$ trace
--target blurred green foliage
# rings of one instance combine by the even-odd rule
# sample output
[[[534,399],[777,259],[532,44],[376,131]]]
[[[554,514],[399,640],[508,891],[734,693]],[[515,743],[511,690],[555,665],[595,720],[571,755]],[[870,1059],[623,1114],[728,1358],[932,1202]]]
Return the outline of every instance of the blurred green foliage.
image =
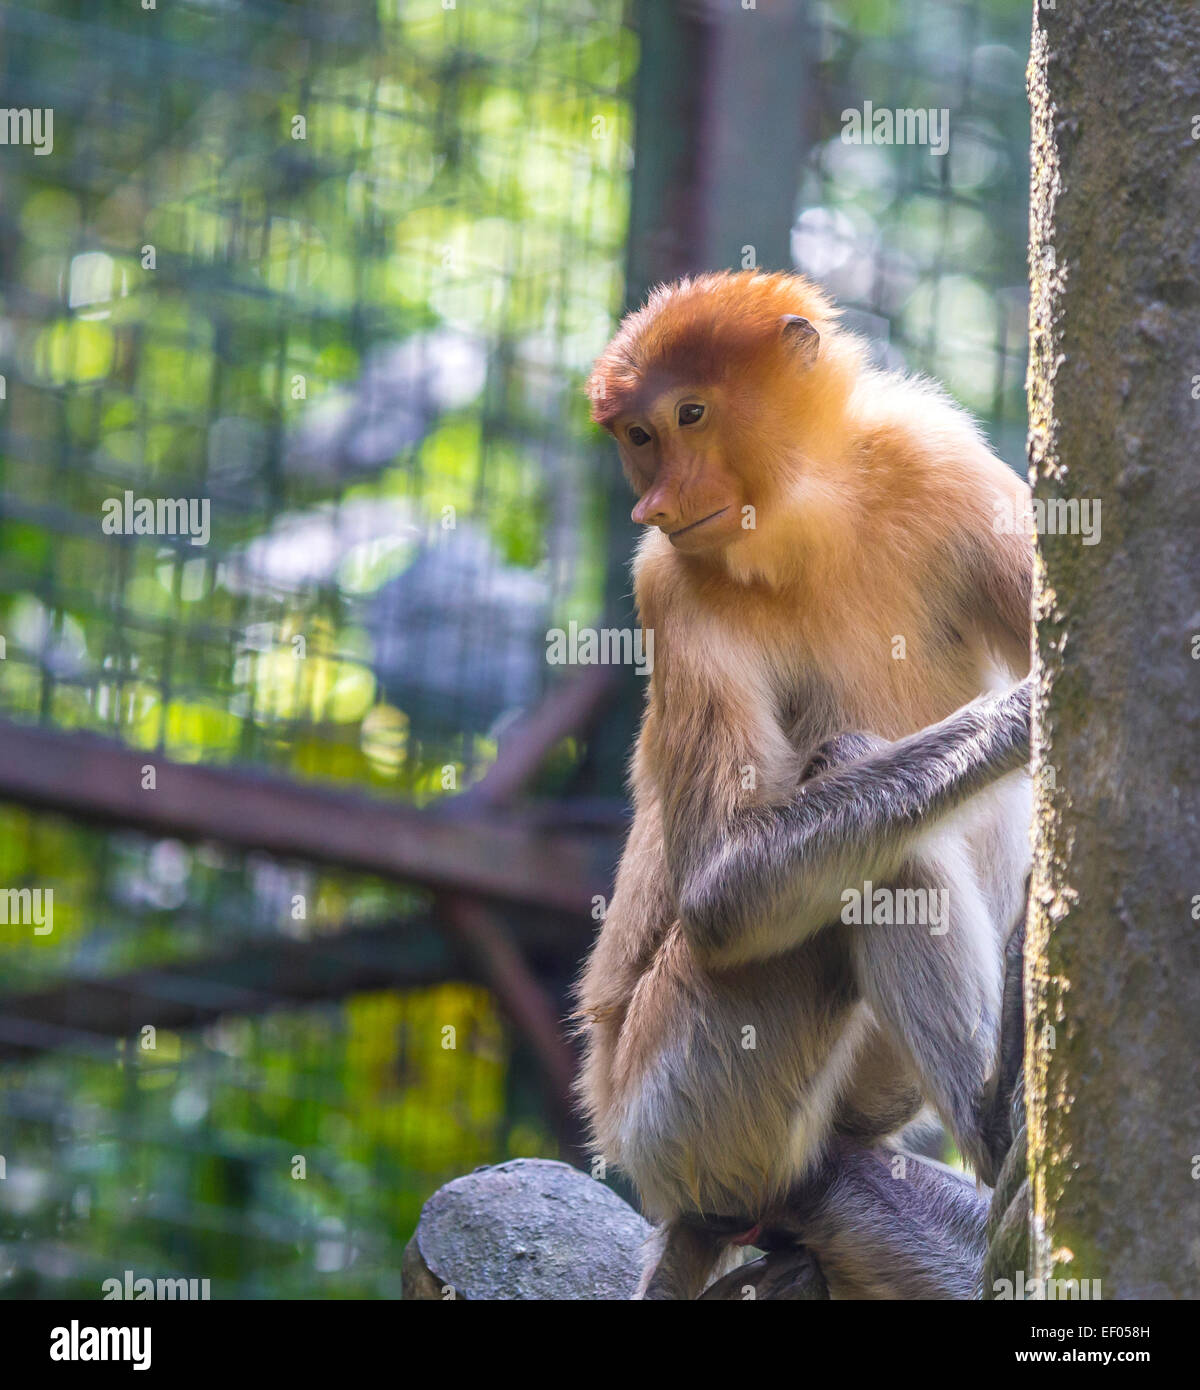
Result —
[[[281,772],[363,786],[422,804],[483,774],[496,750],[489,722],[448,715],[427,725],[380,664],[378,602],[451,521],[486,568],[552,612],[587,618],[600,600],[604,544],[581,381],[620,304],[630,139],[626,92],[636,52],[618,0],[441,5],[438,0],[173,0],[150,12],[123,0],[56,0],[0,5],[5,100],[54,108],[53,154],[6,148],[0,166],[0,714],[103,735],[182,761],[260,763]],[[214,1296],[395,1296],[402,1244],[432,1187],[475,1164],[525,1152],[554,1153],[535,1084],[485,990],[455,983],[222,1022],[192,1035],[136,1032],[112,1045],[66,1031],[40,1059],[0,1070],[0,1291],[98,1297],[102,1279],[123,1272],[210,1277]],[[421,915],[422,896],[349,875],[78,826],[11,807],[0,810],[0,884],[54,890],[54,932],[0,924],[4,989],[20,993],[79,978],[188,963],[255,940],[302,939]],[[103,535],[102,504],[125,494],[210,499],[211,541]],[[466,612],[479,596],[469,589],[445,597]],[[424,665],[469,660],[439,647]]]
[[[816,4],[817,139],[802,178],[792,245],[795,262],[831,289],[853,327],[874,341],[881,363],[932,375],[979,418],[998,453],[1022,474],[1025,470],[1027,306],[1026,270],[1029,120],[1023,85],[1032,13],[1024,0],[851,0]],[[844,111],[862,111],[867,100],[875,111],[944,111],[949,135],[942,155],[921,144],[848,144],[842,140]]]

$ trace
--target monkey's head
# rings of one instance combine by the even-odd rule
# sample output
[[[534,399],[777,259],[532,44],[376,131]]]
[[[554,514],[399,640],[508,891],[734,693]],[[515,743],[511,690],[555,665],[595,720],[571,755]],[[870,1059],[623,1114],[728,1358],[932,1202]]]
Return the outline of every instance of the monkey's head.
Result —
[[[635,523],[659,528],[677,550],[689,553],[717,551],[735,541],[750,543],[758,525],[758,515],[796,475],[797,461],[845,397],[846,339],[836,337],[836,312],[817,288],[798,274],[711,273],[655,289],[644,307],[628,316],[596,363],[587,387],[594,420],[615,436],[626,476],[639,497],[632,514]]]

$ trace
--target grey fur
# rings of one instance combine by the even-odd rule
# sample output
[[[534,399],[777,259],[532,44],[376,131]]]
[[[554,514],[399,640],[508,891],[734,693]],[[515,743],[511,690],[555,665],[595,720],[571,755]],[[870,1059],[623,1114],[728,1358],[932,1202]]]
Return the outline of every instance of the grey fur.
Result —
[[[798,941],[836,919],[844,887],[860,881],[891,882],[921,837],[979,792],[1028,761],[1031,687],[1028,679],[1006,694],[978,699],[937,724],[894,743],[871,739],[873,751],[803,783],[790,805],[754,807],[723,832],[720,846],[706,845],[702,811],[694,824],[666,826],[680,919],[690,942],[705,956],[745,937],[756,920],[785,918],[788,939]],[[857,735],[848,750],[862,749],[864,736]]]
[[[993,1182],[1010,1143],[1009,1103],[1020,1062],[1020,1041],[1009,1042],[998,1074],[1001,1014],[1020,1004],[1020,895],[976,879],[965,840],[988,832],[952,819],[971,799],[1023,764],[1029,754],[1029,682],[1003,696],[979,700],[929,729],[892,744],[869,735],[841,734],[815,750],[791,804],[749,812],[711,861],[682,869],[679,891],[681,929],[699,953],[744,936],[762,914],[786,917],[793,943],[719,969],[724,1000],[739,1018],[754,1018],[766,1038],[788,1017],[808,1019],[809,1078],[830,1074],[839,1031],[860,1028],[860,1068],[829,1096],[827,1110],[802,1079],[795,1096],[827,1130],[800,1183],[774,1202],[757,1244],[802,1244],[814,1252],[833,1297],[969,1298],[986,1248],[987,1198],[960,1174],[891,1146],[927,1100],[934,1105],[982,1179]],[[733,1112],[728,1094],[688,1094],[686,1077],[697,1074],[694,1049],[720,1045],[697,1036],[676,1069],[667,1057],[645,1111],[655,1119],[647,1150],[665,1184],[705,1136],[734,1123],[737,1110],[765,1117],[780,1109],[777,1095],[753,1096],[753,1084],[743,1078]],[[669,1219],[660,1230],[658,1260],[646,1273],[643,1298],[696,1298],[728,1251],[728,1240],[754,1223],[731,1188],[718,1197],[720,1209]],[[896,890],[950,890],[949,928],[936,936],[925,924],[845,925],[837,920],[842,890],[866,877]],[[705,1000],[708,1016],[720,1023],[719,1000]],[[1007,863],[996,864],[996,882],[1013,879]],[[717,1054],[698,1074],[719,1075]]]
[[[757,1239],[761,1248],[804,1247],[813,1253],[833,1299],[927,1299],[964,1300],[972,1298],[987,1248],[988,1198],[968,1178],[942,1164],[885,1146],[867,1146],[841,1137],[833,1141],[819,1166],[785,1201]],[[698,1298],[724,1251],[726,1236],[715,1222],[708,1229],[691,1220],[676,1220],[659,1229],[657,1259],[649,1265],[639,1296],[653,1301]]]

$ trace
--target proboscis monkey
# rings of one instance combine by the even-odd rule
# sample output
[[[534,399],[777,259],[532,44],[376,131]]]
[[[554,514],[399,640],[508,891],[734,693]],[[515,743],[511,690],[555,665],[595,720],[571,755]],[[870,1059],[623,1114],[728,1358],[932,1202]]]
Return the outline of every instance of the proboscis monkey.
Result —
[[[815,1254],[834,1296],[967,1297],[983,1256],[985,1199],[967,1179],[898,1151],[904,1128],[932,1104],[983,1181],[992,1182],[1009,1141],[1009,1075],[996,1072],[1006,950],[1023,920],[1028,867],[1031,547],[1026,485],[992,453],[970,418],[929,383],[871,369],[824,294],[799,275],[711,274],[660,288],[626,320],[596,364],[589,387],[595,419],[615,437],[645,533],[634,564],[640,620],[655,633],[655,663],[632,771],[635,814],[610,907],[578,990],[588,1050],[579,1088],[600,1150],[630,1175],[661,1235],[641,1291],[645,1297],[695,1298],[738,1242],[804,1244]]]

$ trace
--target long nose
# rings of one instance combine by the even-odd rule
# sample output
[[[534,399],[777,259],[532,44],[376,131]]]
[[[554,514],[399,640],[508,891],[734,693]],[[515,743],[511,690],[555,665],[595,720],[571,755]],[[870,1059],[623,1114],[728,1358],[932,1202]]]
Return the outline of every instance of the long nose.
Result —
[[[665,481],[656,484],[640,499],[633,509],[631,516],[635,524],[655,526],[664,529],[672,529],[677,523],[679,514],[677,490],[673,484]]]

